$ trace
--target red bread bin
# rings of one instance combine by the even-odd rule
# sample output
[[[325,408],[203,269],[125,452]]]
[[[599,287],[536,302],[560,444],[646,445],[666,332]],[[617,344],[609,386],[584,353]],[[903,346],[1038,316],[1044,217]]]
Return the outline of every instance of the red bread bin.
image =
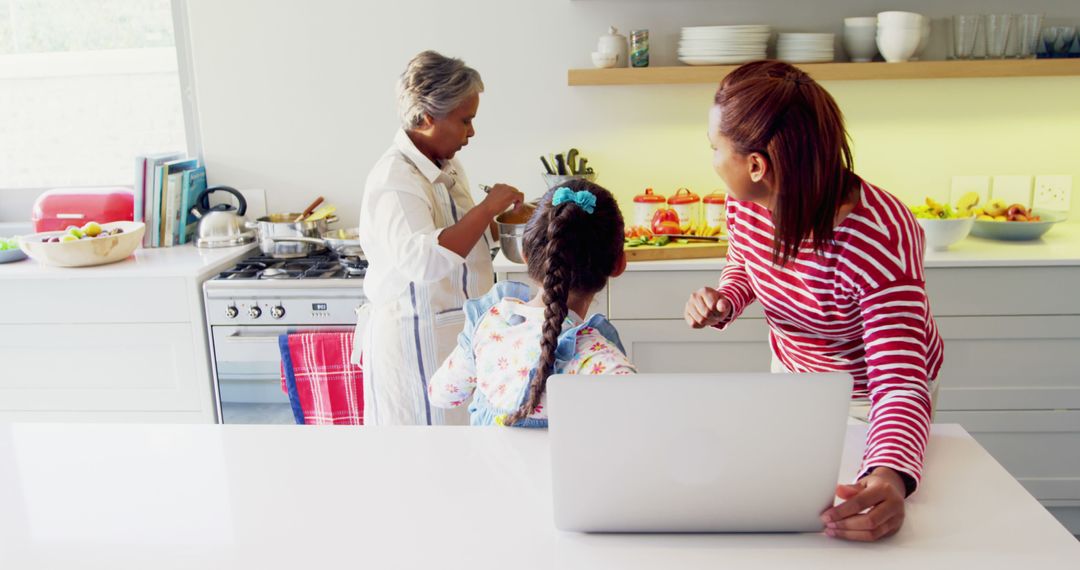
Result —
[[[36,232],[55,231],[63,230],[70,226],[81,226],[90,221],[101,223],[120,221],[133,221],[134,203],[134,195],[132,189],[127,187],[95,187],[93,188],[60,188],[49,190],[38,197],[33,207],[32,220]]]

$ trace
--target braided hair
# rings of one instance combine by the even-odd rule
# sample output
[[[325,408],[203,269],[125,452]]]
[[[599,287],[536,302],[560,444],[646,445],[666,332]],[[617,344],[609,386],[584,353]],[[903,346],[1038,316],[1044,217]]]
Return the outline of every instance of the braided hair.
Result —
[[[572,201],[553,206],[554,187],[546,193],[527,225],[523,244],[530,277],[544,288],[542,300],[545,306],[540,359],[525,402],[520,408],[506,417],[503,425],[512,426],[534,412],[545,392],[547,379],[554,371],[557,343],[569,310],[567,303],[571,292],[586,295],[601,291],[615,270],[623,250],[624,236],[624,222],[617,204],[611,193],[596,184],[583,180],[573,180],[560,186],[575,191],[588,191],[597,198],[592,215]]]

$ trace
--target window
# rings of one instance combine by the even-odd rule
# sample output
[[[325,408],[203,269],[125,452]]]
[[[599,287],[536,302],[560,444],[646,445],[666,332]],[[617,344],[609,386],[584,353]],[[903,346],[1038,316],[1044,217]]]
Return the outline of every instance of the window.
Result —
[[[135,155],[142,153],[171,150],[190,151],[178,67],[171,0],[0,0],[0,189],[57,187],[61,186],[132,185]]]

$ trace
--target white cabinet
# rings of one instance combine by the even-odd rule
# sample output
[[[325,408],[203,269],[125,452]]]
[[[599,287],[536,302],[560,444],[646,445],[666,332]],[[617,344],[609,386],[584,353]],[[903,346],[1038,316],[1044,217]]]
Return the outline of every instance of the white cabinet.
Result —
[[[27,261],[4,266],[0,273],[0,421],[213,423],[216,418],[201,283],[248,253],[253,246],[207,250],[182,245],[174,248],[138,249],[132,258],[110,265],[81,268],[54,268]]]
[[[202,405],[200,392],[191,380],[197,377],[197,365],[190,327],[183,323],[100,324],[30,325],[0,325],[0,359],[4,369],[0,379],[0,412],[123,412],[128,411],[199,412]]]
[[[765,372],[769,370],[771,357],[769,346],[766,340],[768,332],[764,319],[741,319],[722,332],[711,329],[693,330],[683,320],[659,320],[613,320],[628,355],[642,373],[653,373]]]

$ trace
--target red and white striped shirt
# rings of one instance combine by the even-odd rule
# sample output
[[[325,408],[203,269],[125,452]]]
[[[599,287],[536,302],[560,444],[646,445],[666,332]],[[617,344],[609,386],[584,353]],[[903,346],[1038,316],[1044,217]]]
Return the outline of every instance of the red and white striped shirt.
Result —
[[[761,304],[770,327],[770,340],[774,355],[792,372],[848,372],[854,377],[853,399],[870,399],[869,433],[860,474],[880,466],[891,467],[919,482],[930,423],[929,381],[937,377],[943,358],[943,343],[929,309],[923,270],[924,233],[907,207],[895,197],[863,181],[859,203],[835,229],[833,242],[818,254],[807,240],[792,263],[780,268],[772,263],[774,228],[769,210],[756,204],[729,199],[727,211],[730,240],[727,261],[721,274],[719,290],[734,306],[732,316],[717,328],[723,328],[756,299]]]

